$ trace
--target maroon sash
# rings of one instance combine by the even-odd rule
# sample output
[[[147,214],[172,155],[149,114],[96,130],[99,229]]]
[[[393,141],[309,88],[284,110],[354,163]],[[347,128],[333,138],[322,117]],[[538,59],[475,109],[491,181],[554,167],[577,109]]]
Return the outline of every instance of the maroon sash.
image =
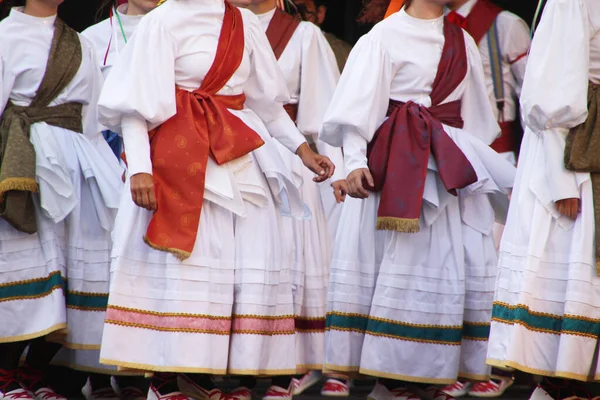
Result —
[[[411,101],[404,103],[391,100],[388,112],[389,118],[380,126],[368,148],[368,165],[375,182],[374,191],[381,191],[381,198],[378,212],[377,229],[413,233],[419,231],[419,223],[429,156],[433,153],[441,180],[447,191],[455,195],[456,191],[477,181],[477,176],[470,162],[444,130],[442,123],[459,128],[463,126],[461,115],[461,100],[441,104],[463,81],[467,73],[467,58],[463,32],[458,26],[445,21],[444,26],[445,43],[430,97],[433,105],[428,109]]]
[[[296,18],[277,8],[272,18],[266,31],[266,35],[272,48],[277,60],[279,59],[301,21],[300,19]]]
[[[471,35],[477,44],[478,44],[491,27],[496,18],[504,10],[488,0],[478,0],[469,14],[466,19],[466,26],[465,30]]]

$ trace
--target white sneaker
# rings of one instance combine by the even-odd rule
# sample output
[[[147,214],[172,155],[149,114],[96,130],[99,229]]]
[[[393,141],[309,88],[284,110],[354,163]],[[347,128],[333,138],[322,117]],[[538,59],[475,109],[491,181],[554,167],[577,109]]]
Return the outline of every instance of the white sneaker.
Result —
[[[372,392],[368,396],[368,400],[420,400],[419,396],[418,396],[407,388],[402,386],[392,390],[391,391],[386,387],[378,381],[375,386]]]
[[[431,386],[424,390],[423,395],[422,397],[428,400],[454,400],[454,397],[443,391],[439,388],[435,386]]]
[[[190,398],[180,392],[175,392],[169,393],[162,395],[151,383],[148,393],[147,400],[190,400]]]
[[[36,400],[32,394],[32,393],[25,389],[21,388],[4,393],[0,390],[0,400]]]
[[[92,388],[91,380],[88,378],[86,383],[81,390],[82,395],[84,396],[85,400],[119,400],[118,395],[112,387],[106,387],[96,390]]]
[[[221,390],[216,388],[211,390],[207,390],[196,383],[185,375],[180,374],[177,378],[177,383],[180,390],[183,394],[191,399],[198,400],[220,400],[225,398],[225,396]]]
[[[453,384],[444,387],[440,389],[440,390],[449,395],[455,398],[466,396],[467,394],[471,395],[470,391],[474,384],[470,382],[464,382],[458,381]]]
[[[470,396],[484,398],[491,398],[498,397],[502,396],[507,389],[514,384],[514,378],[504,377],[498,377],[494,376],[493,379],[486,382],[479,382],[473,385],[472,389],[468,393]]]
[[[228,394],[226,394],[226,397],[230,400],[252,400],[252,392],[251,390],[247,388],[242,386],[237,388]]]
[[[321,395],[327,397],[348,397],[350,394],[350,381],[338,379],[328,379],[323,386],[321,391]]]
[[[33,393],[35,400],[66,400],[68,399],[64,396],[59,394],[51,388],[47,387],[42,387]]]
[[[270,386],[263,397],[263,400],[292,400],[294,387],[293,382],[291,382],[288,389],[278,386],[274,385]]]
[[[560,399],[555,399],[539,385],[538,385],[531,395],[529,399],[530,400],[558,400]]]
[[[311,387],[318,383],[321,379],[322,375],[320,371],[311,371],[307,373],[300,379],[294,378],[293,381],[294,390],[293,395],[299,395]]]

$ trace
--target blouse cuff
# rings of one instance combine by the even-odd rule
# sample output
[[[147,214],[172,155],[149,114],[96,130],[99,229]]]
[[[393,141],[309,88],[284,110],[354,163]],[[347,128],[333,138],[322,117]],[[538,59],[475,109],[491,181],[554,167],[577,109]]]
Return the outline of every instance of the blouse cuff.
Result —
[[[121,125],[124,145],[128,166],[129,177],[141,173],[152,174],[152,164],[150,156],[150,145],[147,124],[143,118],[135,115],[127,115],[122,117]]]
[[[271,135],[273,137],[294,154],[296,154],[297,149],[304,143],[306,143],[306,140],[303,134],[301,134],[294,123],[287,114],[282,107],[280,116],[274,120],[269,122],[265,122],[265,126]]]
[[[344,132],[343,140],[344,158],[346,173],[347,176],[353,171],[359,169],[368,168],[366,152],[367,154],[367,140],[355,130],[351,130],[350,129]]]
[[[345,180],[346,176],[344,168],[344,161],[342,152],[342,148],[334,147],[318,139],[317,138],[316,144],[320,154],[328,157],[332,161],[335,166],[335,171],[330,180],[333,183],[341,180]]]
[[[546,156],[546,179],[553,201],[571,198],[580,198],[580,189],[575,172],[567,170],[564,165],[564,161],[565,141],[568,129],[556,128],[555,129],[544,131],[541,135],[544,152]]]

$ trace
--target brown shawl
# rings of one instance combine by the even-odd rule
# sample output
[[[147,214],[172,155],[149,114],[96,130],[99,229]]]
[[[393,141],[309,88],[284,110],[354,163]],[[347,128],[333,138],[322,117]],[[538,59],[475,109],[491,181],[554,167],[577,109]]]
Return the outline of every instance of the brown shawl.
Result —
[[[27,233],[35,233],[37,229],[33,199],[33,194],[39,190],[36,180],[36,151],[30,141],[30,125],[41,122],[77,132],[82,133],[82,105],[78,103],[67,103],[55,106],[48,106],[66,87],[74,77],[79,69],[82,60],[81,45],[76,32],[57,19],[49,57],[44,76],[35,97],[29,106],[18,106],[9,101],[0,119],[0,216],[18,230]]]
[[[599,121],[600,86],[590,82],[588,90],[588,116],[585,122],[571,129],[567,136],[565,149],[564,160],[566,169],[577,172],[585,172],[590,173],[592,185],[594,203],[596,238],[596,266],[598,274],[600,275],[600,186],[600,119]]]

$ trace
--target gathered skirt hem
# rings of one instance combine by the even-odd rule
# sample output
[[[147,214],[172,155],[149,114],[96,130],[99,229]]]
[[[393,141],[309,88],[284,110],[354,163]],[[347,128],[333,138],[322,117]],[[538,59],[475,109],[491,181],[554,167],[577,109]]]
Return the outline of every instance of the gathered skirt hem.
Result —
[[[11,343],[28,340],[34,339],[45,336],[52,333],[56,333],[58,331],[62,331],[62,330],[66,331],[67,327],[67,323],[59,323],[41,331],[36,332],[22,335],[6,337],[0,337],[0,343]]]
[[[584,382],[591,382],[600,380],[600,374],[598,374],[594,377],[576,374],[564,371],[550,371],[533,368],[510,361],[503,361],[489,358],[485,361],[489,366],[500,368],[512,368],[532,375],[536,375],[548,377],[576,380]]]

